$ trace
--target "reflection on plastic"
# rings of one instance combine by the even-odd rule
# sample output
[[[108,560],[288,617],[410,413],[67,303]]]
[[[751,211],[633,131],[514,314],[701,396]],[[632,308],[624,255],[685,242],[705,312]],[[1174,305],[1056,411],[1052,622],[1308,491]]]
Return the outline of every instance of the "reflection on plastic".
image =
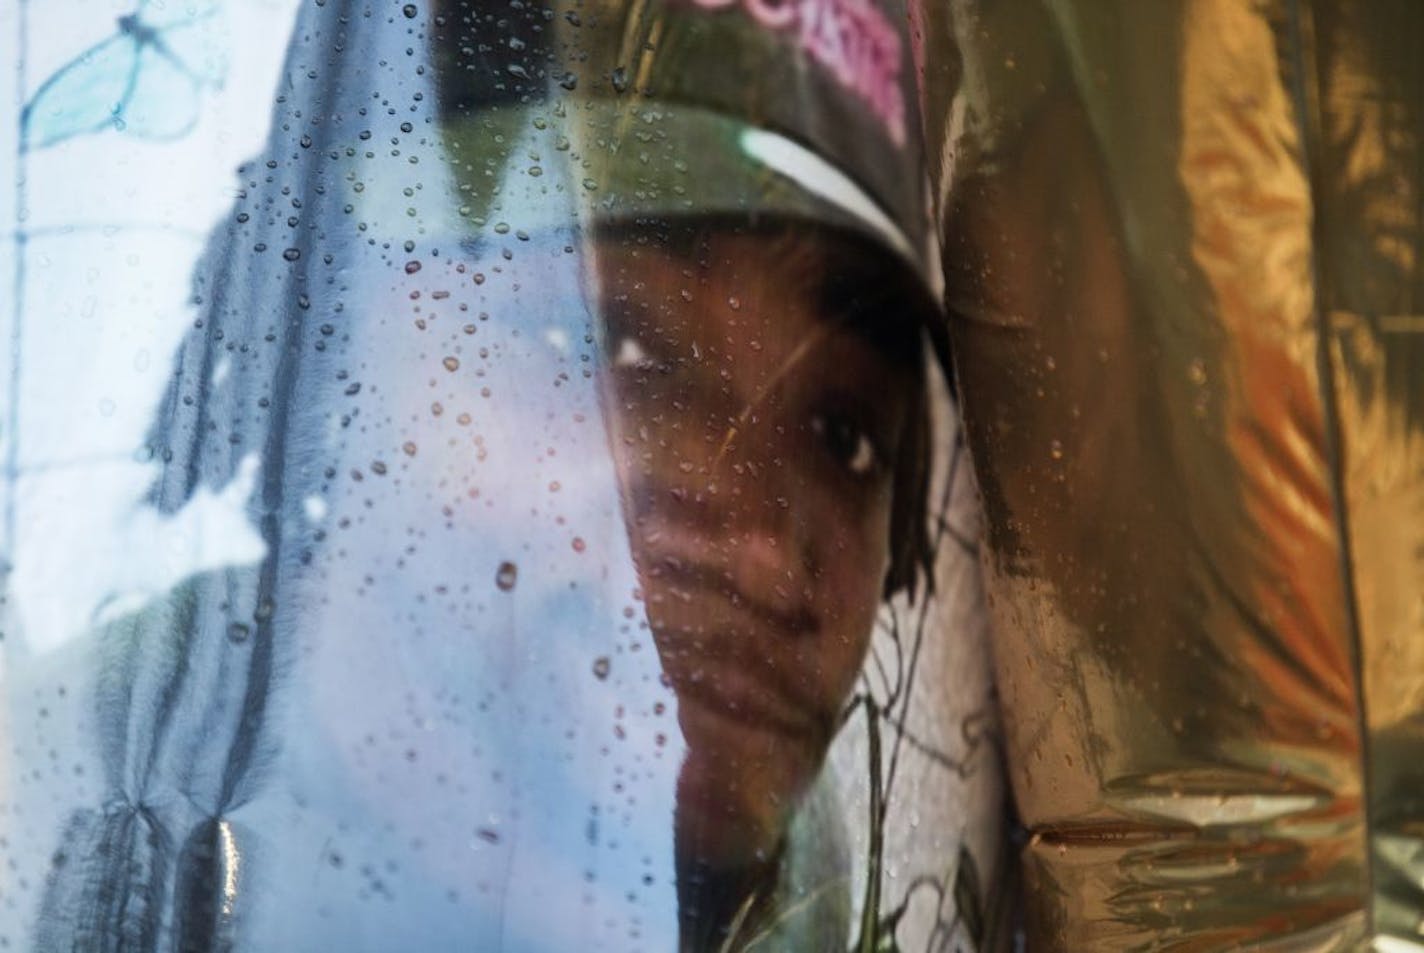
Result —
[[[62,636],[44,632],[57,586],[38,526],[48,511],[9,485],[17,520],[4,686],[16,749],[4,792],[6,850],[22,883],[0,939],[32,950],[682,950],[987,949],[997,913],[997,792],[982,652],[973,638],[945,639],[951,617],[977,621],[971,492],[948,421],[930,343],[941,330],[929,293],[914,116],[901,36],[881,36],[863,76],[812,55],[823,35],[762,28],[739,11],[680,4],[510,10],[493,26],[481,5],[327,3],[299,5],[261,155],[215,185],[232,201],[192,262],[190,303],[175,312],[163,393],[143,399],[143,448],[100,526],[160,527],[175,551],[139,570],[96,559],[98,605]],[[31,84],[26,161],[76,162],[93,149],[158,148],[153,126],[92,124],[75,90],[111,97],[83,66],[146,70],[165,29],[189,22],[156,2],[53,59],[61,78]],[[54,244],[18,259],[31,284],[15,311],[33,329],[43,300],[67,293],[41,263],[80,268],[60,226]],[[693,80],[722,72],[726,49],[768,70],[767,100],[750,117],[737,89]],[[896,24],[895,12],[827,4],[826,16]],[[186,103],[186,85],[169,98],[122,100],[118,113]],[[211,117],[183,112],[171,136],[202,135]]]
[[[1031,837],[1025,851],[1029,948],[1046,951],[1179,949],[1340,950],[1421,949],[1420,752],[1420,411],[1418,379],[1421,128],[1421,6],[1406,2],[965,3],[921,4],[931,155],[955,159],[938,170],[946,275],[968,437],[985,497],[998,669],[1013,787]]]

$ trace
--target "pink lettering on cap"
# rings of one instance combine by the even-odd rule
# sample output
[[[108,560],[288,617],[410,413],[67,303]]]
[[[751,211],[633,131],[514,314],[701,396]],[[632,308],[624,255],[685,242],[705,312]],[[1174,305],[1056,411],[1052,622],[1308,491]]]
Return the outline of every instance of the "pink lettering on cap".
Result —
[[[751,20],[769,31],[790,34],[799,48],[829,73],[840,86],[860,99],[880,121],[897,147],[906,142],[905,108],[900,80],[902,64],[901,40],[892,23],[880,9],[867,0],[691,0],[696,7],[710,11],[724,10],[740,3]]]

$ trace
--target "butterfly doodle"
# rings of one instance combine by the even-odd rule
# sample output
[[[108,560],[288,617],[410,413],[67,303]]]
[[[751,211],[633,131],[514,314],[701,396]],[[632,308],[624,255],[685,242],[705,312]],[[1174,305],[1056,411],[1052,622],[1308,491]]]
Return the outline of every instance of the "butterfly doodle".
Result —
[[[36,150],[109,128],[150,140],[173,140],[186,134],[199,119],[202,91],[220,87],[227,66],[224,51],[216,40],[219,0],[142,0],[137,10],[118,18],[116,33],[68,62],[42,83],[21,114],[23,149]]]

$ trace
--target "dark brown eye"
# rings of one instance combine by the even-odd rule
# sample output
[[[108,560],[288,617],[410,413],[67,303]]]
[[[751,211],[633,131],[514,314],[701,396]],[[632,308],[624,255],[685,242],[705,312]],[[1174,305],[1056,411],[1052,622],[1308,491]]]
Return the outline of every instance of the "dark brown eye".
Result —
[[[811,432],[817,437],[828,454],[849,473],[858,478],[865,478],[880,470],[883,462],[881,454],[866,429],[847,415],[830,413],[813,415],[810,424]]]

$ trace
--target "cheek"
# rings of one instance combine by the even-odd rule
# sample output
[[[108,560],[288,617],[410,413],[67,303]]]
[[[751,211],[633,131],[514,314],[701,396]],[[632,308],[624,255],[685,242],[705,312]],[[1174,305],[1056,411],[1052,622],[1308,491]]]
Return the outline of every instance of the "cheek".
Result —
[[[891,490],[887,480],[851,504],[844,495],[823,491],[810,494],[815,498],[806,513],[807,526],[817,539],[814,549],[820,574],[828,581],[833,581],[842,599],[849,600],[851,596],[873,614],[878,603],[889,561],[891,509]]]
[[[816,590],[824,613],[822,617],[828,637],[822,647],[823,670],[841,695],[849,691],[860,671],[880,606],[885,577],[888,569],[890,509],[888,489],[861,511],[849,515],[842,507],[820,513],[816,523],[819,529]]]

